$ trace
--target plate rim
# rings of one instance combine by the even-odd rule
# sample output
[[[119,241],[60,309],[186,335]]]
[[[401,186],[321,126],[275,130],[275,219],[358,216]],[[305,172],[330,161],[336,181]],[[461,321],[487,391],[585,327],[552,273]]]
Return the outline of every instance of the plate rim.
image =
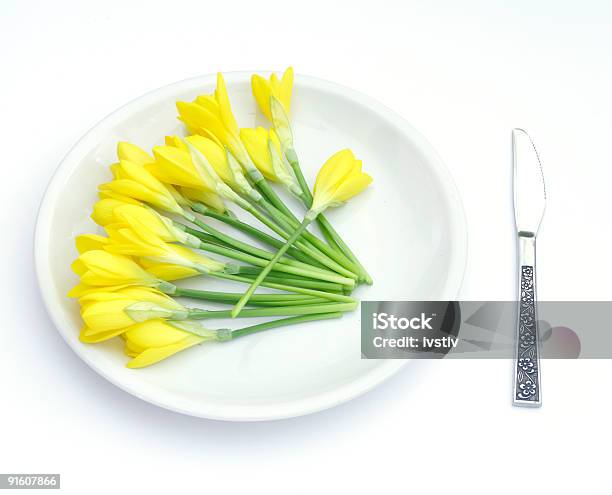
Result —
[[[197,85],[207,86],[216,80],[216,74],[207,74],[174,82],[154,89],[134,98],[96,122],[69,150],[56,167],[43,194],[37,215],[34,239],[34,257],[37,282],[46,311],[56,329],[75,354],[99,375],[120,389],[140,399],[165,409],[199,418],[232,421],[259,421],[283,419],[302,416],[334,407],[364,394],[381,384],[404,368],[411,360],[389,360],[346,384],[308,398],[290,401],[283,403],[283,412],[274,413],[274,409],[280,409],[278,404],[244,406],[207,407],[186,408],[144,394],[113,376],[111,372],[93,362],[67,335],[64,323],[53,303],[51,295],[52,277],[49,261],[45,255],[48,250],[48,237],[54,211],[49,207],[55,203],[64,180],[69,177],[82,158],[83,154],[91,149],[90,144],[127,114],[149,105],[152,99],[163,99],[167,93],[172,93]],[[302,82],[344,98],[349,98],[388,119],[414,142],[419,150],[433,167],[436,176],[442,185],[449,201],[454,207],[450,208],[452,233],[457,245],[451,255],[455,260],[450,269],[443,292],[444,299],[456,298],[462,285],[467,263],[468,234],[464,206],[454,179],[433,146],[412,125],[396,112],[368,95],[334,82],[311,76],[295,74],[295,82]],[[228,84],[248,78],[254,73],[269,74],[273,71],[234,71],[223,73]]]

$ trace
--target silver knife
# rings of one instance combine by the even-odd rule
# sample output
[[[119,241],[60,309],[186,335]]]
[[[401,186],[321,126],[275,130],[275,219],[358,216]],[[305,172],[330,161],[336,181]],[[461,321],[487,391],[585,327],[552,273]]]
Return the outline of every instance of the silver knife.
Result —
[[[545,209],[546,195],[542,167],[535,147],[526,130],[515,128],[512,132],[513,141],[514,197],[515,218],[518,236],[519,295],[516,340],[516,353],[514,366],[513,404],[517,406],[540,407],[542,399],[540,373],[540,359],[536,288],[536,238]]]

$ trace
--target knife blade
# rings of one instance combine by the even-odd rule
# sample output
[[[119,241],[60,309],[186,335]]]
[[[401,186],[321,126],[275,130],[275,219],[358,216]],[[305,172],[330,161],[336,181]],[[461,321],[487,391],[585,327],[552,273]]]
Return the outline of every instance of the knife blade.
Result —
[[[543,172],[537,151],[528,133],[522,129],[516,128],[512,130],[513,146],[514,180],[514,206],[517,231],[530,233],[536,236],[545,211],[546,195]]]
[[[516,330],[516,348],[514,368],[513,405],[537,407],[541,406],[541,387],[539,337],[537,313],[536,278],[536,238],[544,214],[546,202],[546,193],[542,168],[537,151],[529,135],[525,130],[517,128],[512,130],[514,178],[514,205],[518,244],[519,282],[518,312]]]

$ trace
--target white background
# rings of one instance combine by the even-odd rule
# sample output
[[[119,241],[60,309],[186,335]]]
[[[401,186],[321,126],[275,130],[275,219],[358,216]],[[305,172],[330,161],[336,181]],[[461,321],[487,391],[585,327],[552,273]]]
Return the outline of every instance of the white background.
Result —
[[[612,238],[610,228],[612,165],[612,5],[607,1],[382,1],[370,2],[208,1],[134,2],[109,0],[92,2],[3,0],[0,4],[0,116],[2,191],[0,378],[0,472],[61,472],[64,493],[188,492],[229,493],[347,493],[375,490],[440,492],[445,489],[477,493],[526,491],[610,493],[609,458],[612,365],[607,361],[548,361],[544,363],[544,407],[538,411],[510,407],[511,363],[504,361],[418,362],[372,392],[335,409],[297,419],[255,424],[235,424],[194,419],[160,409],[123,393],[90,370],[67,347],[49,321],[37,290],[32,259],[32,237],[37,208],[45,187],[62,156],[85,131],[112,110],[147,91],[174,81],[219,70],[280,69],[292,63],[297,71],[351,86],[394,108],[426,136],[446,162],[463,196],[469,229],[469,258],[462,299],[514,299],[515,259],[511,203],[510,128],[521,125],[531,131],[544,165],[549,199],[539,242],[539,299],[612,299]]]

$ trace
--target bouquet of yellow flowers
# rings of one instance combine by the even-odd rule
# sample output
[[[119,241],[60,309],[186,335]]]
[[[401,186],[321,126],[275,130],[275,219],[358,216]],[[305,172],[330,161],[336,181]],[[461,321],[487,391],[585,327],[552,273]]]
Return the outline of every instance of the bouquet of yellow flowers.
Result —
[[[357,307],[358,301],[350,295],[358,283],[372,284],[372,278],[323,214],[327,208],[341,205],[365,189],[373,181],[349,148],[333,154],[321,168],[311,191],[303,175],[295,148],[289,117],[293,85],[293,70],[289,67],[280,79],[275,73],[268,79],[253,74],[252,91],[258,106],[271,123],[271,128],[239,128],[233,113],[223,76],[218,74],[216,91],[211,95],[201,95],[191,102],[177,102],[178,118],[185,124],[187,136],[166,136],[163,144],[148,152],[129,142],[117,143],[117,162],[111,165],[112,180],[99,186],[99,199],[93,207],[92,219],[103,228],[107,235],[87,234],[75,238],[79,255],[71,267],[81,280],[68,294],[79,301],[84,325],[80,337],[83,342],[92,344],[116,337],[124,339],[129,368],[148,366],[190,347],[209,341],[225,341],[269,329],[298,323],[339,317]],[[179,287],[172,282],[201,275],[249,285],[245,292],[221,292]],[[285,317],[237,329],[207,328],[200,320],[245,317],[278,317]],[[298,217],[291,211],[270,183],[280,185],[303,202],[306,212]],[[177,299],[186,298],[232,305],[233,309],[217,310],[186,306]],[[208,217],[269,247],[263,249],[210,225]],[[227,204],[233,204],[272,232],[238,219]],[[307,228],[312,221],[319,223],[323,239]],[[276,290],[272,293],[255,293],[259,286]]]

